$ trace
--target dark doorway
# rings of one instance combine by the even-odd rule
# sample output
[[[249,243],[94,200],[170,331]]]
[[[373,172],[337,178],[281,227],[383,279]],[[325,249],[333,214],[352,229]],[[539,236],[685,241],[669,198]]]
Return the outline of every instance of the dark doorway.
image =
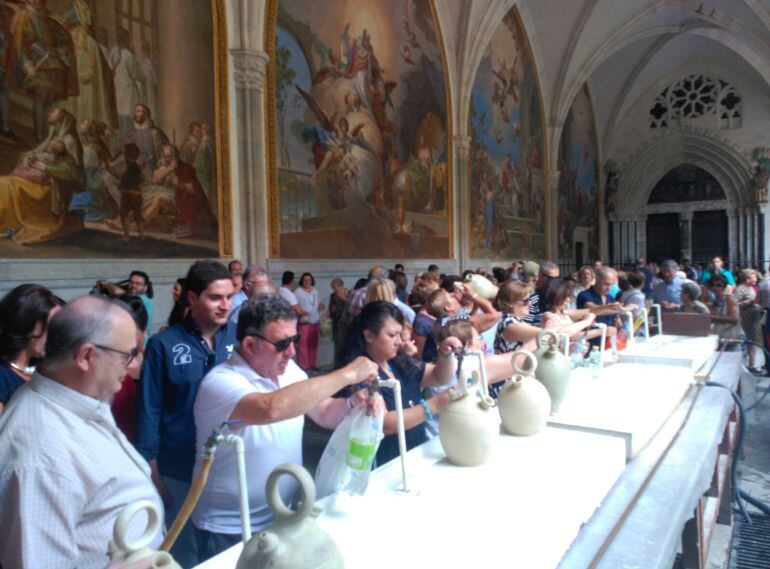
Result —
[[[727,219],[725,210],[707,211],[694,212],[692,224],[692,247],[693,263],[704,265],[717,255],[727,261]]]
[[[576,269],[581,267],[584,263],[584,257],[583,242],[579,241],[574,242],[575,265]]]
[[[665,213],[663,214],[651,214],[647,216],[647,257],[649,261],[658,263],[666,259],[670,259],[679,260],[681,246],[680,237],[679,218],[677,213]]]

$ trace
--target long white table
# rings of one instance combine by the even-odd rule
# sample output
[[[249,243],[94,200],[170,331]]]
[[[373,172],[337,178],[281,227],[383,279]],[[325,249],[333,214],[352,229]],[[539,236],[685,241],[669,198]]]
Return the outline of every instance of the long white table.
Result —
[[[618,438],[547,428],[538,435],[525,438],[501,434],[492,457],[487,464],[472,468],[454,466],[447,461],[438,438],[408,452],[409,494],[401,495],[394,490],[400,486],[400,466],[396,460],[374,471],[366,495],[362,497],[331,497],[317,502],[324,510],[317,522],[337,541],[348,568],[440,567],[525,567],[529,569],[551,569],[556,567],[583,524],[590,518],[625,467],[625,443]],[[242,547],[240,544],[199,566],[203,568],[234,568]]]

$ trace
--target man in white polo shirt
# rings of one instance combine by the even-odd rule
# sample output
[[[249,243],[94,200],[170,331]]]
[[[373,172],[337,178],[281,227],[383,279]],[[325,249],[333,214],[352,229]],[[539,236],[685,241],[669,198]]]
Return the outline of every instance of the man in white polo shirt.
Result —
[[[250,299],[241,308],[237,329],[238,347],[230,360],[212,369],[201,383],[194,406],[197,443],[195,474],[200,470],[205,442],[215,429],[226,421],[243,421],[233,429],[244,439],[249,503],[253,533],[263,528],[273,519],[265,498],[265,483],[270,472],[282,462],[302,464],[302,435],[305,413],[323,428],[334,429],[354,405],[365,401],[365,393],[359,392],[350,399],[336,399],[331,396],[343,388],[377,377],[377,365],[362,356],[344,368],[326,375],[309,379],[292,359],[298,339],[296,313],[286,300],[275,294],[260,294]],[[192,517],[201,560],[207,559],[241,540],[241,523],[238,497],[236,456],[232,447],[220,444],[205,487]],[[283,476],[279,485],[282,498],[289,504],[297,487],[293,480]]]

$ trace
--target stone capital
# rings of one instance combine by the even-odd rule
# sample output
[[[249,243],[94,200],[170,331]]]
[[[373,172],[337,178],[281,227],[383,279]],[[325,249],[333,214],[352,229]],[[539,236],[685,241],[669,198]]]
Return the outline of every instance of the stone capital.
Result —
[[[454,151],[457,158],[465,160],[469,158],[470,154],[471,142],[471,137],[467,135],[454,135],[452,138],[454,146]]]
[[[254,89],[260,91],[264,90],[264,78],[266,71],[266,67],[269,57],[265,52],[245,49],[231,49],[230,53],[233,59],[233,78],[237,89]]]

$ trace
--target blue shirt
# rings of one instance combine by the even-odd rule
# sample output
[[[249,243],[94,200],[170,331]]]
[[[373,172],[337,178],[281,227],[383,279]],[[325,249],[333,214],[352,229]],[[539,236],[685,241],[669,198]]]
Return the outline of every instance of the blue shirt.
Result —
[[[206,373],[215,366],[228,360],[237,344],[235,333],[236,325],[230,321],[214,334],[215,353],[211,350],[201,335],[195,322],[188,316],[183,323],[174,326],[152,337],[147,345],[140,384],[139,407],[137,418],[136,448],[146,460],[157,459],[160,474],[183,482],[191,480],[194,462],[196,437],[193,410],[193,406],[199,385]]]
[[[233,295],[232,300],[232,310],[233,312],[248,300],[248,297],[245,291],[242,289]],[[232,312],[231,315],[232,318]]]
[[[6,405],[15,391],[25,383],[24,379],[16,373],[13,370],[9,365],[0,364],[0,403]]]
[[[663,281],[657,284],[652,291],[652,299],[654,303],[660,303],[664,301],[675,304],[678,306],[681,305],[681,300],[680,295],[682,288],[682,280],[678,278],[674,278],[670,283]],[[664,307],[660,307],[664,311],[669,310]]]
[[[724,269],[720,269],[719,273],[726,279],[728,285],[735,286],[736,283],[732,273]],[[701,284],[707,285],[712,275],[712,270],[707,270],[703,272],[700,281]]]
[[[154,306],[151,299],[145,294],[139,295],[139,297],[142,300],[148,316],[148,322],[147,329],[148,335],[152,329],[154,314]]]
[[[603,301],[600,295],[599,295],[592,286],[578,294],[576,302],[578,309],[586,308],[586,304],[590,302],[598,306],[608,304],[614,301],[612,299],[609,295],[606,296],[606,300]],[[607,314],[609,315],[597,316],[595,322],[604,324],[608,326],[615,326],[616,316],[615,314]],[[601,341],[600,337],[589,340],[589,344],[594,345],[598,345]]]

